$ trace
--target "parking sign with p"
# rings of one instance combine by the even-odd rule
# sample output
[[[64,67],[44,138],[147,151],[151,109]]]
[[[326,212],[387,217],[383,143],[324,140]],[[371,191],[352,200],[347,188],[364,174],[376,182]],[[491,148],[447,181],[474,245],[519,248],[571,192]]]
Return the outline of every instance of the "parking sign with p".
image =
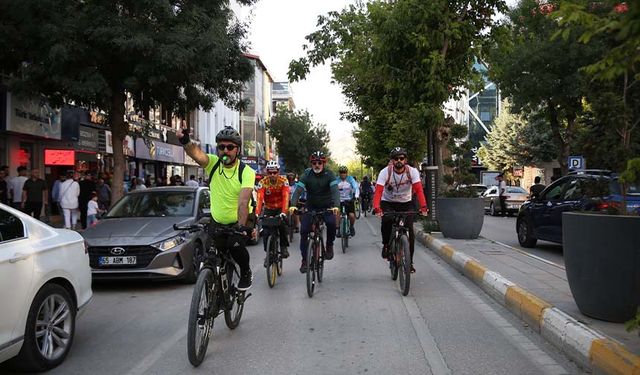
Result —
[[[568,161],[568,166],[570,170],[576,170],[585,169],[586,167],[585,159],[581,156],[569,156]]]

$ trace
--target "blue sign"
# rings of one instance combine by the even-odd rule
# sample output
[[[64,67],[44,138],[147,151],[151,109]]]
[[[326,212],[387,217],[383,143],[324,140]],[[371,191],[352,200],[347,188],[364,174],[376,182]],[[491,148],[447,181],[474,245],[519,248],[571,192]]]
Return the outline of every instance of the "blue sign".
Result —
[[[571,170],[575,170],[586,169],[586,162],[583,156],[569,156],[568,159],[568,168]]]

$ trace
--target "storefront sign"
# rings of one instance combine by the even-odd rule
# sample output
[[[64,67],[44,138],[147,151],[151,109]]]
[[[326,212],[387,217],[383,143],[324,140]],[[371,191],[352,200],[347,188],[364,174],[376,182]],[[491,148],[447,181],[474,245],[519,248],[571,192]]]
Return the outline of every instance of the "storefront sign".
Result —
[[[135,157],[134,141],[131,136],[126,136],[123,142],[123,152],[125,156]],[[105,153],[109,154],[113,154],[113,136],[111,131],[105,131],[105,135],[106,139],[105,144]]]
[[[71,166],[75,165],[75,150],[63,150],[49,149],[45,149],[44,152],[45,165],[54,165]]]
[[[136,140],[136,157],[141,159],[162,161],[174,164],[184,164],[184,153],[181,147],[153,140],[147,140],[148,146],[141,137]]]
[[[6,125],[6,130],[20,133],[33,135],[46,138],[57,139],[61,139],[61,113],[60,109],[51,107],[47,102],[38,98],[34,99],[23,99],[9,93],[7,95],[8,121]]]
[[[84,150],[95,151],[99,151],[98,144],[99,135],[98,137],[99,130],[93,128],[85,126],[80,126],[79,133],[78,145],[78,149]]]

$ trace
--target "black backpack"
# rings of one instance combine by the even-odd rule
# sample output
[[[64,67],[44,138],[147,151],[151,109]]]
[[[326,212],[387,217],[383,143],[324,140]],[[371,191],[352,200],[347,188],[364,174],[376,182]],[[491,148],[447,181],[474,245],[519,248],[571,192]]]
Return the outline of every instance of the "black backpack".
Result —
[[[245,168],[247,165],[241,161],[240,162],[238,169],[238,179],[240,183],[241,185],[242,183],[242,178],[243,172]],[[220,167],[221,161],[219,158],[218,160],[214,165],[209,175],[209,183],[210,185],[214,174],[216,170]],[[252,193],[251,198],[251,205],[255,210],[256,204],[255,200]],[[208,186],[211,187],[211,185]]]

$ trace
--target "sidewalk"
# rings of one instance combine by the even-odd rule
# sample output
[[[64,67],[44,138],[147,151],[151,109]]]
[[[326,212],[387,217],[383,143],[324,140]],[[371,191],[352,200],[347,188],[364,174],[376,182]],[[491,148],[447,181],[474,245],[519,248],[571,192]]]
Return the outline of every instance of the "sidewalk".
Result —
[[[444,239],[441,233],[426,234],[416,228],[416,238],[484,289],[493,298],[520,317],[570,357],[583,366],[596,372],[640,374],[640,337],[637,333],[626,333],[623,324],[610,323],[590,318],[581,314],[573,299],[563,267],[509,247],[481,238],[474,240],[464,240]],[[598,345],[604,346],[596,352]]]

